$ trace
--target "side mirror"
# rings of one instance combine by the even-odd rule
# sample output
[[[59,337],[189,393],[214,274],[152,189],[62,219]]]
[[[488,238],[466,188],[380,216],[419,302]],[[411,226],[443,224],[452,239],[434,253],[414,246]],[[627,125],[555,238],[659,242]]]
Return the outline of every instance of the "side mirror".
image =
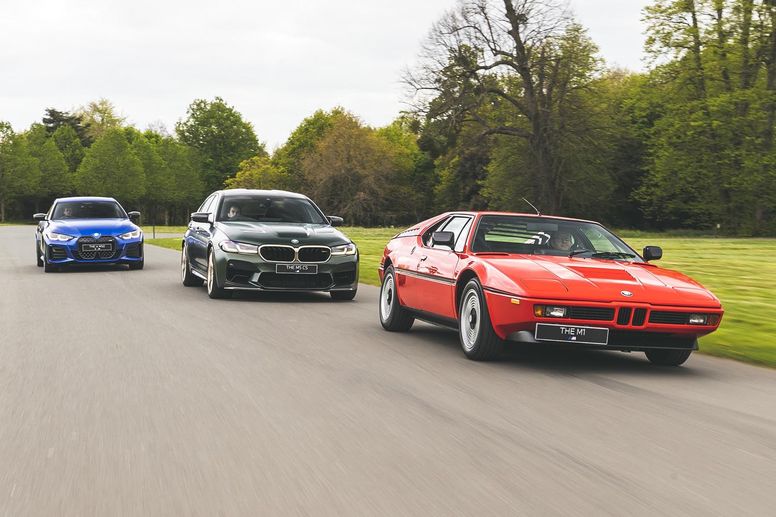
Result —
[[[643,257],[645,261],[657,260],[662,258],[662,248],[655,246],[647,246],[643,248]]]
[[[33,215],[33,219],[37,221],[44,221],[46,218],[46,214],[44,213],[36,213]]]
[[[327,218],[332,226],[340,226],[344,224],[344,220],[342,217],[336,216],[327,216]]]
[[[129,219],[134,223],[138,222],[140,220],[141,214],[139,211],[132,211],[128,212]]]
[[[200,223],[209,223],[210,221],[210,214],[205,212],[196,212],[191,214],[191,219],[193,222]]]
[[[452,232],[442,231],[432,233],[432,245],[437,246],[447,246],[452,250],[454,246],[455,234]]]

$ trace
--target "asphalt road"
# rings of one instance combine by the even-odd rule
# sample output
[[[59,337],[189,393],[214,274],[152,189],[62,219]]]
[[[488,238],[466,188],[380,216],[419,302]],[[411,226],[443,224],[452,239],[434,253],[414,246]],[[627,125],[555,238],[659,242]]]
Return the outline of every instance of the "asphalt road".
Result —
[[[511,348],[503,362],[484,364],[465,360],[454,332],[421,324],[405,335],[383,332],[377,320],[377,288],[362,286],[355,302],[334,303],[326,295],[262,295],[210,301],[203,288],[185,288],[178,282],[178,253],[148,245],[145,271],[105,268],[46,274],[34,264],[32,227],[0,227],[0,516],[162,515],[774,515],[776,504],[776,371],[695,354],[683,368],[654,368],[639,354]]]

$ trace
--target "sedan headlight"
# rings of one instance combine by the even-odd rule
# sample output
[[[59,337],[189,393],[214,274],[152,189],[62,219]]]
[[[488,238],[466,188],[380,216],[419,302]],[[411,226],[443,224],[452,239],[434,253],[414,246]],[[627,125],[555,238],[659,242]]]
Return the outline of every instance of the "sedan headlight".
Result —
[[[232,253],[245,254],[258,254],[258,246],[254,245],[231,241],[222,241],[219,245],[222,250],[226,252]]]
[[[142,235],[142,231],[139,229],[132,231],[119,235],[120,238],[125,240],[138,238]]]
[[[61,234],[53,232],[49,232],[48,237],[50,241],[68,241],[74,238],[75,237],[71,236],[65,234]]]
[[[337,246],[331,247],[331,255],[336,255],[340,256],[347,255],[355,255],[357,250],[355,243],[348,243],[348,244]]]

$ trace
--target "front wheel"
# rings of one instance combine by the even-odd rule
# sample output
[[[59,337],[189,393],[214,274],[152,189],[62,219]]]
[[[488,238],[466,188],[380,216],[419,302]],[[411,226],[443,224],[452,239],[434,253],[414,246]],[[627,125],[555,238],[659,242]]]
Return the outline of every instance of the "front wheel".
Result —
[[[135,262],[131,262],[128,264],[130,270],[142,270],[144,267],[144,259]]]
[[[661,349],[657,350],[651,350],[644,352],[649,361],[654,364],[664,366],[681,366],[690,356],[693,350],[670,350]]]
[[[220,299],[229,297],[231,293],[218,285],[215,268],[215,260],[213,251],[209,249],[208,256],[208,260],[207,279],[206,284],[208,296],[212,299]]]
[[[401,306],[396,290],[396,283],[394,270],[391,265],[385,271],[380,291],[379,310],[379,315],[381,324],[387,331],[402,332],[408,331],[412,326],[414,322],[414,318],[405,308]]]
[[[43,267],[44,263],[42,257],[41,249],[37,241],[37,239],[35,244],[36,252],[36,259],[37,267]]]
[[[191,272],[191,268],[188,256],[187,246],[183,245],[181,252],[181,278],[183,286],[192,287],[201,286],[203,282],[201,278],[198,277]]]
[[[459,309],[459,337],[465,355],[470,359],[480,361],[485,361],[497,358],[503,350],[503,341],[496,335],[491,322],[486,300],[485,300],[480,283],[475,279],[471,279],[464,288]]]

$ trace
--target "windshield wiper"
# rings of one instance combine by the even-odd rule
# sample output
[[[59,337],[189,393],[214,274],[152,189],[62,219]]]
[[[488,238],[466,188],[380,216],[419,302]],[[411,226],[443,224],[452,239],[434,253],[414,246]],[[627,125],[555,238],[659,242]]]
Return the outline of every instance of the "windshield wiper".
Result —
[[[595,254],[594,250],[584,249],[579,249],[571,251],[570,250],[568,257],[570,258],[580,254],[587,253],[593,253]]]
[[[627,259],[634,258],[637,256],[631,253],[619,252],[597,252],[592,255],[593,258],[610,258],[615,257],[613,258]]]

